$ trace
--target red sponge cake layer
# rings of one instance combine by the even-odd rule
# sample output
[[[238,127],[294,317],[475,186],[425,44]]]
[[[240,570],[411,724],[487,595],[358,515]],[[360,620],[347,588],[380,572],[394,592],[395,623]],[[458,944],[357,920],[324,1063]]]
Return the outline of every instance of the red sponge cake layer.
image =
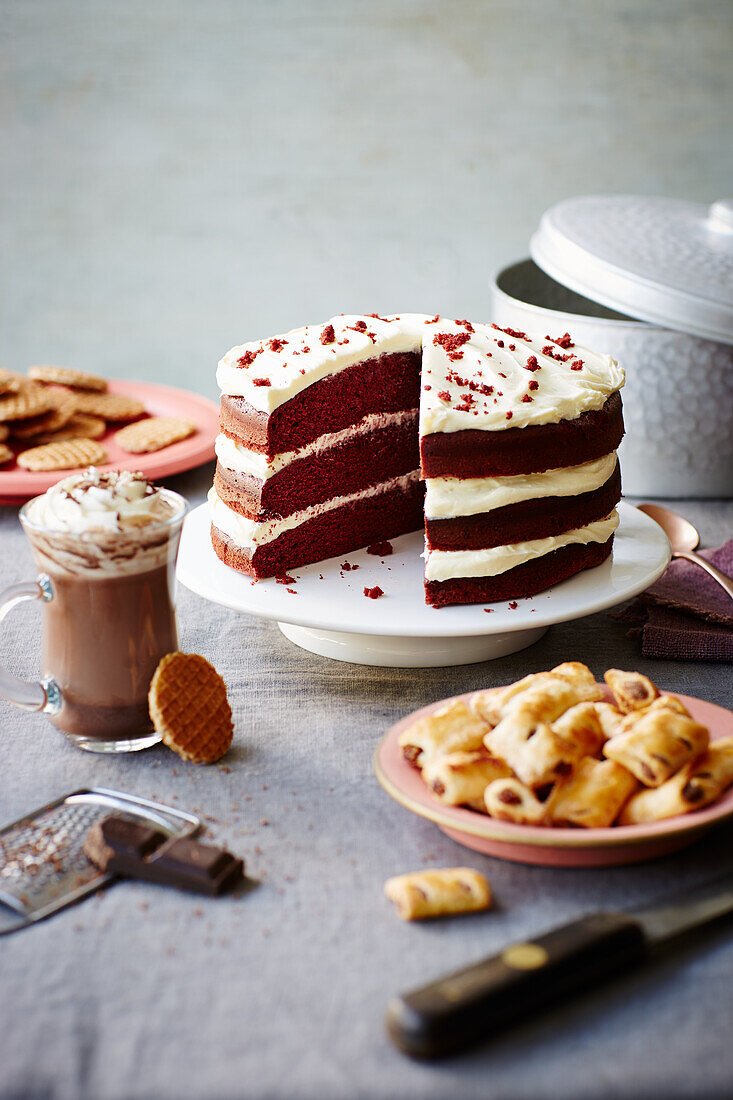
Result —
[[[257,578],[279,576],[291,569],[356,550],[370,543],[390,539],[422,527],[423,484],[414,478],[405,489],[397,486],[363,499],[349,502],[308,519],[269,542],[251,549],[236,545],[224,532],[212,525],[212,543],[218,557],[229,566]]]
[[[583,570],[600,565],[611,553],[613,541],[612,535],[605,543],[591,543],[587,545],[566,545],[551,552],[493,577],[466,577],[454,578],[444,581],[425,581],[426,602],[437,608],[457,604],[487,603],[531,596],[548,588]]]
[[[267,415],[251,406],[244,397],[222,396],[220,422],[222,432],[244,443],[249,449],[270,455],[294,450],[312,442],[324,434],[338,432],[358,422],[370,413],[393,412],[418,408],[419,397],[420,354],[405,352],[378,356],[355,364],[312,384]]]

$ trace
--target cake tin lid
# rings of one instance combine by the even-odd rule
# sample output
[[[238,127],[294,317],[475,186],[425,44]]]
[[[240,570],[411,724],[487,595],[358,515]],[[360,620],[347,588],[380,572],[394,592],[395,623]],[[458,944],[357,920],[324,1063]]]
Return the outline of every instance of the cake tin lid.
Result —
[[[733,343],[733,199],[722,200],[710,206],[666,198],[624,195],[598,195],[573,198],[554,205],[544,214],[530,246],[533,259],[549,275],[572,290],[627,315],[669,328],[720,342]]]

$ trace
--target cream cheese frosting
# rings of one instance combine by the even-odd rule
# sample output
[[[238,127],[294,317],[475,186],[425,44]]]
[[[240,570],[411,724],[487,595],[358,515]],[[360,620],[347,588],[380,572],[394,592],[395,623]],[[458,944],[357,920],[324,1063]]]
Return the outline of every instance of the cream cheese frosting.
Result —
[[[396,488],[406,490],[410,484],[419,480],[419,469],[352,494],[335,497],[283,518],[260,521],[246,517],[228,507],[212,486],[208,494],[209,511],[212,525],[222,532],[238,547],[249,550],[273,541],[288,531],[298,527],[309,520],[341,506],[375,496]]]
[[[467,430],[498,430],[544,424],[575,418],[585,412],[599,409],[611,394],[624,385],[624,372],[612,358],[575,345],[567,334],[554,341],[546,336],[533,336],[487,325],[442,320],[437,324],[424,326],[429,334],[423,346],[420,435]]]
[[[254,408],[268,414],[312,384],[369,357],[392,353],[419,351],[422,346],[422,329],[429,318],[420,314],[403,314],[384,317],[369,315],[340,315],[323,324],[305,326],[269,339],[247,343],[234,347],[220,360],[217,370],[217,384],[224,395],[241,396]]]
[[[366,435],[378,429],[410,422],[417,419],[417,410],[407,410],[393,413],[371,413],[353,425],[336,433],[325,433],[311,443],[290,452],[282,452],[270,457],[265,454],[251,450],[242,443],[224,434],[218,435],[215,441],[215,450],[218,461],[227,469],[265,481],[272,477],[293,462],[312,457],[361,435]]]
[[[426,558],[425,577],[427,581],[444,581],[455,578],[496,576],[531,560],[544,556],[561,547],[572,544],[605,543],[620,523],[616,509],[607,518],[567,531],[555,536],[486,549],[455,551],[428,550],[422,555]]]
[[[624,372],[612,358],[575,345],[567,334],[552,340],[549,336],[529,335],[488,325],[419,314],[386,315],[340,315],[321,325],[308,325],[269,339],[242,344],[231,349],[219,362],[217,373],[218,388],[226,395],[243,397],[253,408],[267,415],[311,385],[368,357],[390,353],[423,351],[420,431],[422,435],[471,429],[500,430],[573,418],[602,406],[610,394],[624,385]]]
[[[617,464],[616,452],[612,453],[598,459],[574,466],[551,469],[539,473],[479,478],[440,477],[426,479],[425,515],[428,520],[446,519],[481,514],[529,499],[575,496],[598,489],[612,476]]]

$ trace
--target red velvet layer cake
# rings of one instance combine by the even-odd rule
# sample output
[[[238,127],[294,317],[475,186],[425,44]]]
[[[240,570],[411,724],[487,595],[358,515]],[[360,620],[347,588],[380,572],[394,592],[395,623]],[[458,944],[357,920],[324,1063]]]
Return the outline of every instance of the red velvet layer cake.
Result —
[[[527,596],[603,561],[611,551],[622,485],[615,451],[624,433],[619,391],[624,375],[611,358],[576,347],[567,334],[554,340],[478,324],[419,315],[384,316],[347,316],[232,349],[220,362],[217,377],[223,394],[214,486],[209,494],[214,548],[224,563],[257,578],[271,576],[416,529],[425,526],[425,587],[427,601],[437,607]]]

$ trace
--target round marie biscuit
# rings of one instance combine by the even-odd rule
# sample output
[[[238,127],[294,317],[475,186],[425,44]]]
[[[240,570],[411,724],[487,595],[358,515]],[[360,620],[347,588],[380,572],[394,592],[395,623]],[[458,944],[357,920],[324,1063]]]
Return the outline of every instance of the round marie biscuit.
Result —
[[[145,411],[143,404],[135,399],[120,394],[108,393],[85,393],[77,392],[76,397],[78,411],[100,417],[110,421],[118,421],[131,420],[139,416]]]
[[[157,451],[178,441],[185,439],[196,431],[196,425],[188,420],[172,417],[150,417],[124,427],[115,433],[114,438],[121,448],[131,453],[143,453]]]
[[[39,386],[29,386],[16,393],[12,393],[0,396],[0,421],[5,422],[28,419],[47,412],[52,408],[51,401],[43,387]]]
[[[4,465],[13,459],[13,451],[3,443],[0,443],[0,465]]]
[[[152,679],[148,696],[150,714],[156,730],[166,744],[184,760],[196,763],[213,763],[222,757],[230,747],[233,735],[232,716],[224,681],[209,662],[199,655],[174,652],[162,658]]]
[[[37,365],[29,367],[28,377],[36,381],[46,383],[57,383],[81,390],[99,392],[106,392],[108,387],[107,380],[102,377],[75,369],[48,365]]]
[[[103,446],[94,440],[76,438],[62,442],[52,442],[20,453],[17,458],[17,462],[20,467],[34,472],[49,472],[57,470],[74,469],[104,463],[108,456]]]

